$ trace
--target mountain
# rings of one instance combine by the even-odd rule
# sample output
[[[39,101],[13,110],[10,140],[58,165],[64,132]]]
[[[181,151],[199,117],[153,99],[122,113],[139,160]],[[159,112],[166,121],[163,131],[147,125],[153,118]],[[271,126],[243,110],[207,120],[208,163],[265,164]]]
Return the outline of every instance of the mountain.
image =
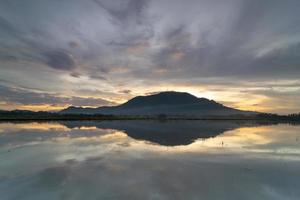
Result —
[[[209,99],[203,98],[198,98],[188,93],[178,92],[161,92],[161,93],[145,96],[138,96],[121,105],[108,107],[89,108],[75,107],[69,107],[61,111],[60,110],[60,114],[94,114],[117,115],[157,115],[180,116],[198,117],[202,116],[217,116],[240,115],[247,115],[256,114],[255,112],[243,111],[228,107]]]

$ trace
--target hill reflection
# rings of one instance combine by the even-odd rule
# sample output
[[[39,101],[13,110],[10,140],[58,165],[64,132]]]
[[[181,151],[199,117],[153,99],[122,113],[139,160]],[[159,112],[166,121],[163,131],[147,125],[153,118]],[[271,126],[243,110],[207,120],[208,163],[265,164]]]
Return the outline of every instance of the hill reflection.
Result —
[[[226,131],[246,126],[253,126],[257,125],[256,123],[243,121],[166,121],[147,121],[142,121],[68,121],[58,122],[71,129],[76,128],[80,128],[95,127],[101,129],[110,129],[119,130],[125,133],[130,137],[137,140],[142,140],[161,145],[165,146],[169,146],[188,145],[192,143],[198,139],[204,139],[218,136]]]

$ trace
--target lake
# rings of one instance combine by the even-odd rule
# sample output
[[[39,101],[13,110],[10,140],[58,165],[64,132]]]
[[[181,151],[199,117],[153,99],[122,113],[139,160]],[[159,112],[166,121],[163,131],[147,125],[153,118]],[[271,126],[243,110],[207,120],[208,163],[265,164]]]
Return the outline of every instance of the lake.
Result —
[[[73,200],[125,199],[132,200],[136,199],[171,200],[179,199],[230,200],[300,200],[300,126],[284,124],[260,123],[241,121],[133,121],[80,121],[9,123],[0,123],[0,200],[54,200],[58,199]]]

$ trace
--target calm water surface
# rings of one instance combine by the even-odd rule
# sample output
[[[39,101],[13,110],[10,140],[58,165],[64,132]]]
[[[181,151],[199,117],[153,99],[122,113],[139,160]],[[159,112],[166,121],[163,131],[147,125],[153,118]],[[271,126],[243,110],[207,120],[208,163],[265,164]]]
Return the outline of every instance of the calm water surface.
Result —
[[[249,122],[213,121],[171,121],[167,122],[147,121],[112,121],[98,122],[88,121],[84,122],[15,123],[0,123],[0,200],[54,200],[58,199],[71,200],[128,199],[145,199],[172,200],[176,199],[233,200],[278,200],[300,200],[300,126],[284,124],[272,125],[260,125]]]

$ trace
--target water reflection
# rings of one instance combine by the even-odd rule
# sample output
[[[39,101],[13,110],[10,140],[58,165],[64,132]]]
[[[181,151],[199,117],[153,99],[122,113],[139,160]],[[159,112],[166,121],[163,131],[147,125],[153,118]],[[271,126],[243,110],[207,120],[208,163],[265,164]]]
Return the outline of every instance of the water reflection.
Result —
[[[266,199],[299,199],[300,176],[299,172],[300,162],[300,126],[293,126],[285,124],[273,125],[259,125],[252,122],[230,121],[174,121],[168,122],[146,121],[113,121],[97,122],[87,121],[82,122],[20,123],[15,124],[9,123],[0,123],[0,190],[1,200],[21,199],[27,200],[42,199],[79,199],[200,199],[212,200],[217,199]]]
[[[142,140],[154,143],[161,145],[168,146],[187,145],[193,143],[196,139],[201,138],[207,138],[214,137],[221,134],[226,131],[250,124],[246,122],[228,121],[162,121],[147,121],[143,120],[139,121],[103,121],[102,122],[90,121],[82,122],[79,121],[59,122],[69,128],[77,128],[96,127],[100,129],[111,129],[120,130],[127,134],[128,136],[137,140]]]

